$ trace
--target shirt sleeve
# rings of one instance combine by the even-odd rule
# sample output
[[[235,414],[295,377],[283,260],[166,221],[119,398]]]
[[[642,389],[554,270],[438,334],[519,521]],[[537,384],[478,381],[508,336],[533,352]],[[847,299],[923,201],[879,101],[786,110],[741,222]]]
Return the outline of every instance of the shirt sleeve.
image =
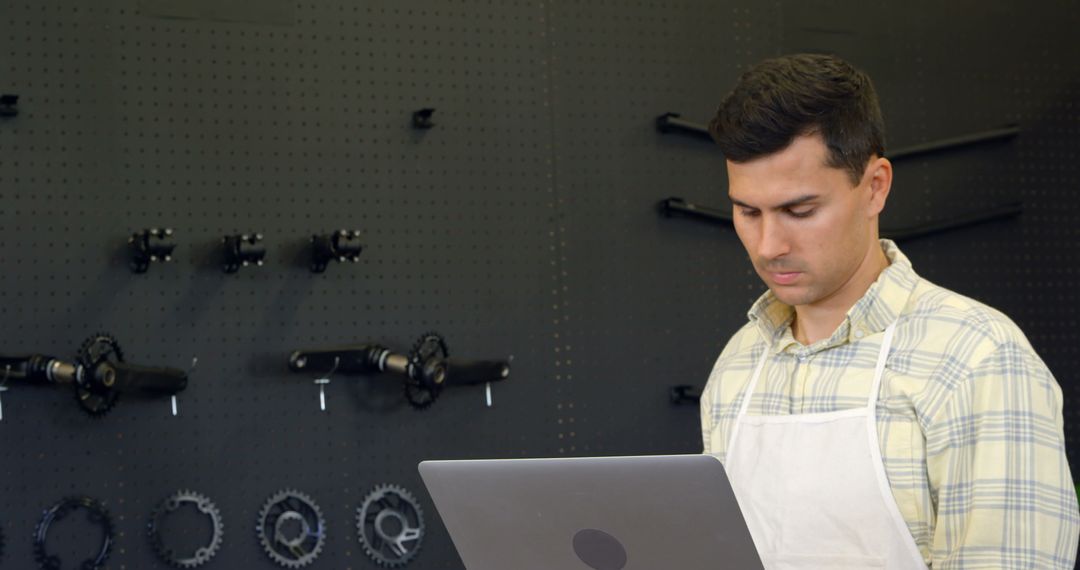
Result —
[[[712,382],[708,382],[702,392],[700,400],[700,418],[703,448],[703,453],[711,453],[711,437],[713,426],[712,416],[713,400],[712,389],[711,391]]]
[[[1076,556],[1080,524],[1077,496],[1065,454],[1061,390],[1051,372],[1028,345],[1005,341],[966,374],[959,375],[941,409],[934,414],[926,430],[927,470],[937,515],[932,546],[932,566],[935,570],[1028,568],[1073,569]]]

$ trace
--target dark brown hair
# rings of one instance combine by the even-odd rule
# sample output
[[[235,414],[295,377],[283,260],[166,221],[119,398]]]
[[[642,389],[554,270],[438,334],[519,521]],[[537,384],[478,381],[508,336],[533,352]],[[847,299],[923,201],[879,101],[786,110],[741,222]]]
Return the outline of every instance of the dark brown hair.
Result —
[[[765,60],[743,73],[735,87],[723,100],[709,126],[709,131],[727,159],[737,163],[745,162],[783,150],[798,136],[820,133],[828,149],[828,166],[846,170],[854,185],[859,183],[868,161],[875,155],[884,156],[884,123],[876,93],[869,76],[835,56],[814,54],[796,54]]]

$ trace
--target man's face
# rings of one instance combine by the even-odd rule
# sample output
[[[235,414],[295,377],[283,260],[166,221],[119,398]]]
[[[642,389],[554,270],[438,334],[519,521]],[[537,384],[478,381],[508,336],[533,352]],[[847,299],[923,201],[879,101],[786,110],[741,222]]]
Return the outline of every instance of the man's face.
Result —
[[[777,153],[740,164],[728,161],[729,193],[734,205],[733,215],[735,228],[759,276],[782,302],[794,306],[825,304],[832,298],[843,295],[845,287],[868,257],[871,245],[875,240],[877,215],[884,200],[877,204],[870,189],[872,177],[865,174],[859,185],[854,187],[846,171],[826,165],[827,149],[822,138],[815,134],[795,138],[791,145]]]

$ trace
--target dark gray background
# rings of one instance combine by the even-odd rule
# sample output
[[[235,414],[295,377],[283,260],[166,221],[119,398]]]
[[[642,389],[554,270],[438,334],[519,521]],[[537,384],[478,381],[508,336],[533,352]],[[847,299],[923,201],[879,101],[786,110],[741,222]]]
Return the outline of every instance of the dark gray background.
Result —
[[[226,516],[226,545],[208,567],[273,568],[257,547],[252,526],[263,499],[289,486],[313,495],[328,516],[329,538],[315,568],[373,568],[355,542],[354,511],[371,485],[401,483],[421,496],[431,529],[414,568],[461,568],[414,468],[424,458],[686,453],[700,451],[697,408],[667,402],[670,384],[703,385],[712,361],[762,289],[731,229],[693,220],[661,218],[654,205],[667,196],[724,207],[726,187],[722,157],[706,142],[654,132],[653,118],[670,110],[703,124],[742,69],[764,57],[795,51],[833,51],[866,69],[877,82],[893,148],[1017,122],[1024,130],[1016,140],[900,162],[884,226],[913,225],[1004,202],[1023,200],[1023,217],[901,244],[922,276],[1003,309],[1020,324],[1066,391],[1066,430],[1072,447],[1077,429],[1077,177],[1080,8],[1062,0],[1017,8],[1013,2],[655,1],[236,2],[7,0],[0,3],[0,92],[20,94],[19,116],[0,120],[0,341],[2,352],[71,355],[88,334],[101,329],[116,334],[131,362],[182,367],[199,358],[175,419],[164,402],[125,401],[100,421],[84,417],[68,392],[18,387],[4,394],[0,435],[0,524],[8,543],[1,567],[30,565],[30,533],[43,508],[69,493],[85,493],[107,501],[121,534],[109,568],[158,568],[142,531],[156,501],[181,487],[213,497]],[[408,408],[392,378],[337,378],[328,389],[329,412],[320,412],[312,378],[287,372],[286,357],[295,348],[377,340],[402,350],[429,328],[445,334],[453,356],[487,358],[514,355],[512,379],[494,388],[495,406],[485,408],[481,389],[450,391],[424,413]],[[313,276],[304,265],[306,239],[339,228],[359,228],[366,248],[360,262]],[[133,231],[155,226],[176,228],[176,261],[136,277],[126,267],[124,243]],[[215,263],[217,242],[224,233],[263,232],[269,249],[267,266],[226,276]],[[436,128],[423,133],[408,128],[412,110],[434,106]]]

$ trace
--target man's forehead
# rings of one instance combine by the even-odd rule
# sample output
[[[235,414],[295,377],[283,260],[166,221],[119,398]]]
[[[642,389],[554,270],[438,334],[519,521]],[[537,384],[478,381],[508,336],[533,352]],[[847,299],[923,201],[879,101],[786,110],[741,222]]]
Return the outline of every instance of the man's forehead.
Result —
[[[850,184],[845,170],[827,165],[827,149],[819,135],[797,137],[787,148],[776,153],[744,162],[726,161],[729,184],[729,196],[734,202],[753,203],[761,202],[766,206],[784,204],[809,194],[822,195]]]

